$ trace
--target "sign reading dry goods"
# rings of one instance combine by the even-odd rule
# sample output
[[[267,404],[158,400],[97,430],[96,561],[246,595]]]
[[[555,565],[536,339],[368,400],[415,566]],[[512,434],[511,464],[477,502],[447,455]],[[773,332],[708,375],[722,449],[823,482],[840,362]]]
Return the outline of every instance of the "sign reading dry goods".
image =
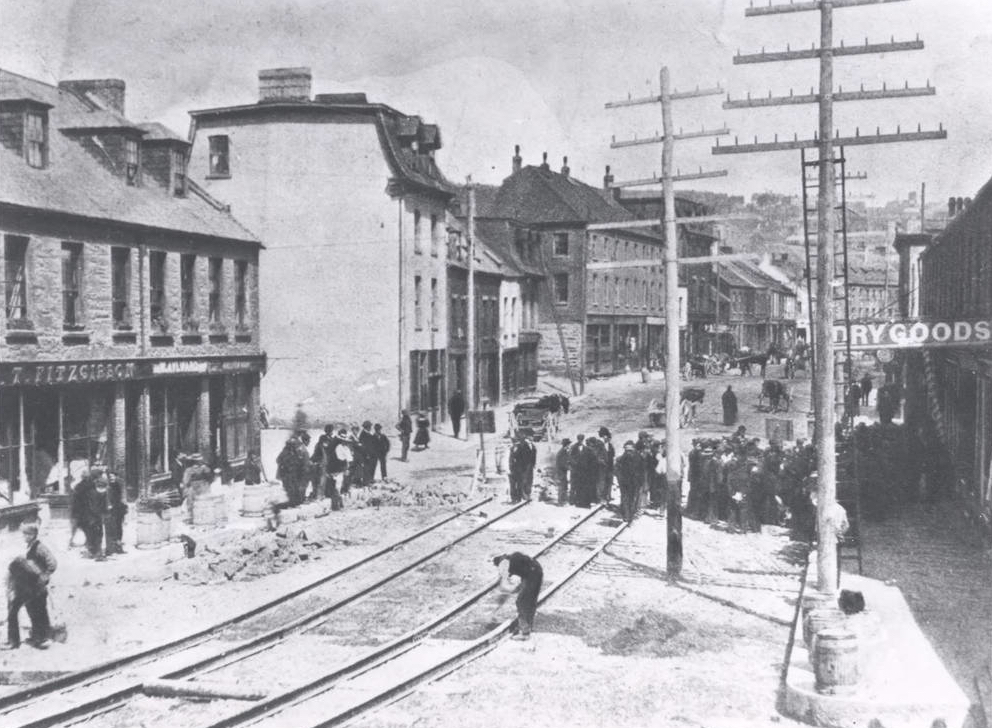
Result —
[[[934,321],[909,320],[905,321],[870,323],[850,323],[851,350],[863,350],[906,348],[989,346],[992,342],[992,320]],[[833,327],[833,342],[837,345],[845,345],[847,340],[847,329],[842,323]]]

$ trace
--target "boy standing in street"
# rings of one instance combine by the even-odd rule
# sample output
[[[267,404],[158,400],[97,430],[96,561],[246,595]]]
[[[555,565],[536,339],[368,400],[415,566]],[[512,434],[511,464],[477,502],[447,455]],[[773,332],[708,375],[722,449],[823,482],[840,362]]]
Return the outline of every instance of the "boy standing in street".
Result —
[[[51,576],[58,566],[52,552],[38,540],[38,526],[34,523],[26,523],[20,527],[27,547],[26,556],[17,558],[10,564],[8,578],[8,612],[7,617],[8,639],[4,649],[17,649],[20,645],[20,632],[18,615],[22,606],[26,608],[31,622],[31,634],[28,643],[39,649],[47,649],[50,645],[51,628],[47,606],[48,586]]]

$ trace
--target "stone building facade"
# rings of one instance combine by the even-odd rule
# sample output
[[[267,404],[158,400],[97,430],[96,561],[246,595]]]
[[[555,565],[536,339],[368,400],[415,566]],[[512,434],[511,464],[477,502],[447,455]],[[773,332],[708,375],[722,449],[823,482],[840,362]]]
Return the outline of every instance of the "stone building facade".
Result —
[[[0,280],[4,304],[0,324],[0,496],[14,502],[63,495],[83,462],[112,468],[125,479],[131,499],[168,485],[176,453],[195,453],[239,467],[250,449],[258,449],[258,384],[266,363],[259,344],[258,313],[258,239],[185,176],[188,144],[159,125],[135,125],[124,117],[125,85],[121,80],[69,81],[53,86],[0,70],[0,159]]]
[[[364,94],[312,94],[309,68],[261,70],[258,102],[193,112],[190,178],[227,204],[267,245],[262,255],[260,327],[271,365],[262,384],[262,399],[276,423],[289,423],[299,408],[316,422],[375,420],[391,426],[401,408],[424,410],[435,423],[443,418],[446,386],[447,293],[445,212],[454,193],[433,159],[442,142],[438,127],[379,103],[369,103]]]

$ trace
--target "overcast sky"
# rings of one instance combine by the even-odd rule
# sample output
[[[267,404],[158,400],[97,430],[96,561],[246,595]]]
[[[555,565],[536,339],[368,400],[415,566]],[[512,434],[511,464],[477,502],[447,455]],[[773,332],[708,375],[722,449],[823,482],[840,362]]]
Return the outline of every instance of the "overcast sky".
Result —
[[[127,81],[127,114],[136,121],[159,120],[185,135],[189,110],[256,101],[258,69],[285,66],[311,66],[315,92],[353,90],[441,125],[444,147],[437,158],[450,179],[497,182],[508,174],[514,143],[522,146],[525,163],[538,163],[544,150],[555,168],[566,154],[574,174],[597,186],[610,163],[618,180],[647,177],[659,170],[660,145],[610,150],[610,139],[652,135],[660,126],[660,110],[655,106],[605,111],[606,101],[657,92],[659,67],[667,63],[676,89],[722,84],[733,97],[808,91],[818,80],[816,61],[733,66],[733,53],[808,47],[820,38],[816,12],[744,18],[748,0],[407,0],[75,0],[0,0],[0,67],[42,79],[118,77]],[[928,199],[973,195],[992,173],[992,0],[912,0],[877,6],[835,10],[835,44],[922,38],[927,46],[921,51],[837,59],[836,81],[845,88],[935,84],[938,96],[907,100],[837,104],[835,123],[842,133],[887,131],[946,126],[949,140],[848,149],[849,171],[865,171],[869,179],[851,184],[851,191],[887,200],[927,184]],[[679,142],[675,163],[684,170],[729,168],[728,179],[693,184],[700,188],[744,194],[767,190],[798,194],[799,152],[713,157],[710,140]],[[719,97],[678,103],[675,125],[692,128],[728,125],[742,140],[812,136],[817,124],[814,105],[755,111],[722,111]]]

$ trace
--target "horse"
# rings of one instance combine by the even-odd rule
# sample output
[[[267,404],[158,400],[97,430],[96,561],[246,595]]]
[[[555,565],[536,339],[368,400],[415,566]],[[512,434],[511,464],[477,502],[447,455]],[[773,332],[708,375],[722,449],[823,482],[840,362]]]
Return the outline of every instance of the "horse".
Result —
[[[764,380],[758,402],[759,410],[762,406],[763,401],[767,396],[772,411],[777,412],[781,410],[788,411],[791,405],[791,397],[787,388],[780,380]],[[781,405],[784,399],[784,407]]]
[[[741,376],[751,375],[751,365],[757,365],[760,369],[760,375],[764,377],[769,356],[766,352],[762,354],[746,354],[742,356],[732,357],[730,366],[739,368]]]

